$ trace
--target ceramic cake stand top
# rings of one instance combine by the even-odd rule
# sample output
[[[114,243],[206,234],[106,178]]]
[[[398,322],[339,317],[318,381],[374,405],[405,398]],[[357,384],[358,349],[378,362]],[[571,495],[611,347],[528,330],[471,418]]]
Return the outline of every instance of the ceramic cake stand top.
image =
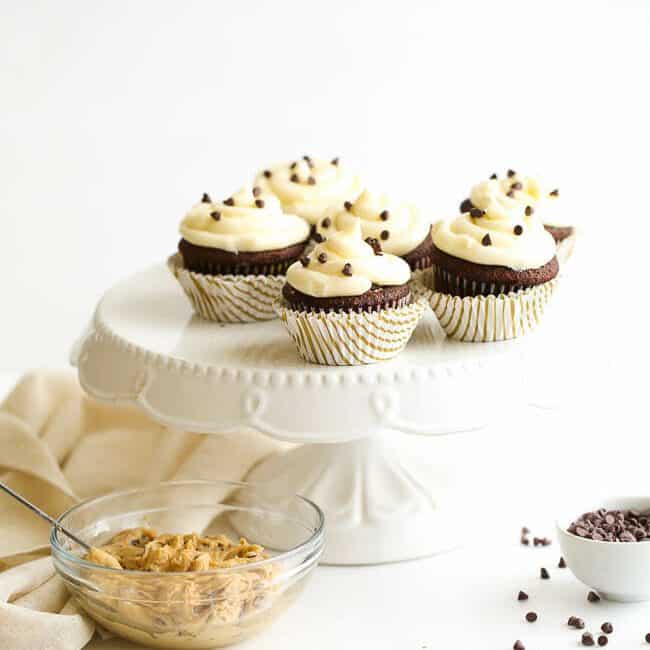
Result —
[[[351,367],[324,367],[304,363],[278,320],[252,324],[220,325],[194,317],[186,298],[164,264],[128,277],[108,291],[100,302],[90,326],[73,350],[73,363],[77,365],[81,384],[90,395],[104,401],[136,404],[160,423],[176,428],[200,432],[227,432],[248,427],[282,440],[301,442],[332,442],[359,439],[384,429],[416,434],[439,434],[475,428],[485,424],[490,411],[482,408],[490,394],[483,372],[504,370],[504,358],[518,358],[520,341],[484,345],[459,343],[446,338],[431,313],[425,316],[404,352],[394,360],[375,365]],[[471,391],[477,381],[479,390]]]

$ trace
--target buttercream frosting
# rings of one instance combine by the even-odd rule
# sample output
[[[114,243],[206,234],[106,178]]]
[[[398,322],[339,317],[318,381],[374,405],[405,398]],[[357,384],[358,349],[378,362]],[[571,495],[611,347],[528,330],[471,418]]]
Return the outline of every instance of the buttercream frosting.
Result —
[[[261,171],[257,176],[255,183],[276,195],[280,200],[285,211],[302,217],[314,226],[332,206],[342,206],[346,200],[352,201],[360,194],[362,187],[360,177],[337,159],[329,161],[305,156],[300,159],[286,163],[279,164]]]
[[[416,206],[394,202],[386,194],[375,194],[366,188],[356,200],[332,212],[332,217],[326,217],[319,222],[318,231],[325,236],[335,228],[343,229],[354,220],[360,219],[363,238],[371,237],[379,240],[384,252],[400,256],[412,251],[425,240],[431,229],[431,222],[427,220]]]
[[[434,246],[448,254],[478,264],[504,266],[517,270],[538,268],[549,262],[555,255],[555,242],[536,215],[532,199],[529,203],[512,196],[512,183],[522,182],[511,177],[507,179],[489,179],[473,187],[469,197],[475,209],[451,219],[442,221],[436,226],[433,236]],[[527,190],[532,198],[536,190],[532,180]]]
[[[203,200],[192,207],[181,223],[180,231],[184,239],[195,245],[214,248],[234,253],[268,251],[284,248],[308,240],[310,228],[303,219],[295,215],[285,213],[278,198],[271,193],[257,186],[251,188],[244,188],[223,201],[213,203],[206,194]]]
[[[390,254],[376,253],[375,249],[363,239],[360,218],[355,218],[346,222],[340,230],[334,230],[327,235],[325,239],[316,245],[305,259],[290,266],[286,274],[288,283],[297,290],[307,295],[320,298],[358,296],[371,289],[372,285],[389,286],[402,285],[409,281],[411,274],[409,265],[399,257]]]

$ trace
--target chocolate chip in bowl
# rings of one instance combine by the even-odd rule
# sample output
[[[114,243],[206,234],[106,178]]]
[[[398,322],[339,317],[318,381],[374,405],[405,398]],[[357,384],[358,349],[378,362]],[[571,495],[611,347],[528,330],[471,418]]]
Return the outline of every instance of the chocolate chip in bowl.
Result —
[[[587,598],[590,603],[596,603],[601,599],[622,602],[637,602],[650,600],[650,544],[645,543],[650,541],[650,497],[620,497],[593,501],[590,508],[574,507],[556,521],[557,531],[563,556],[568,567],[578,579],[590,588]]]

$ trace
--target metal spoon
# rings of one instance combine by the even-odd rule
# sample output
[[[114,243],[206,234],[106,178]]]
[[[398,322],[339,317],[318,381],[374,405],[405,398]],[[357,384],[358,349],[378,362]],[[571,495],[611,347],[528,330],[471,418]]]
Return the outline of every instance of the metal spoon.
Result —
[[[91,550],[90,546],[78,538],[59,523],[44,512],[35,505],[20,495],[15,492],[4,483],[0,482],[0,489],[1,489],[42,518],[49,522],[55,528],[60,531],[88,552]]]

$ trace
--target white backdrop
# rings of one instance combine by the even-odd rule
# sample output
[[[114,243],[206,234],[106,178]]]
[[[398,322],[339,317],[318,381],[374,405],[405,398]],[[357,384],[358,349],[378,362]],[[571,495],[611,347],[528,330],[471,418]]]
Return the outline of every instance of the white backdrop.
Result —
[[[223,196],[241,185],[262,165],[303,154],[345,157],[365,171],[373,184],[423,202],[436,217],[451,214],[472,183],[507,166],[538,174],[561,188],[596,251],[592,282],[609,273],[638,282],[632,268],[650,233],[645,199],[649,154],[650,2],[432,2],[405,0],[398,3],[342,0],[324,2],[240,0],[236,2],[44,2],[3,0],[0,24],[0,192],[1,246],[0,369],[61,364],[101,292],[117,278],[165,257],[176,245],[178,220],[204,190]]]

